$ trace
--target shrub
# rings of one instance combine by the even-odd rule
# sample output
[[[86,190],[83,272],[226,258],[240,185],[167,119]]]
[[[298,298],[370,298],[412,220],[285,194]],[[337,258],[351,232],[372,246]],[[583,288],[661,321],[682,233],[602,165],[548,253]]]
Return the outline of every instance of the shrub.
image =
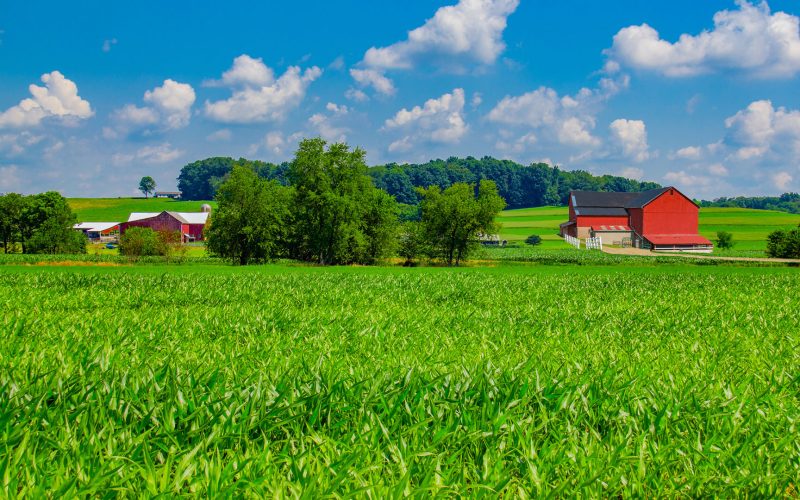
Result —
[[[722,249],[731,249],[734,245],[733,236],[731,233],[724,231],[719,231],[715,234],[717,235],[717,240],[716,244],[717,248]]]
[[[800,225],[797,229],[787,230],[778,230],[769,234],[767,240],[767,256],[778,258],[800,258]]]
[[[185,255],[186,251],[182,244],[180,233],[176,231],[154,231],[153,229],[145,227],[130,227],[120,236],[119,248],[120,254],[129,257],[158,256],[168,257]]]
[[[526,237],[525,243],[529,245],[534,246],[541,244],[542,241],[540,236],[538,235],[530,235],[527,239]]]

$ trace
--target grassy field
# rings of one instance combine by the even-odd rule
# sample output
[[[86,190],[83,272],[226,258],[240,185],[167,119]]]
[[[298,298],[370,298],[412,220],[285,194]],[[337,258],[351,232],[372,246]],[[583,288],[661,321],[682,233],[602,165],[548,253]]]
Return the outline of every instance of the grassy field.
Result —
[[[500,496],[796,496],[800,463],[798,374],[800,330],[800,275],[797,269],[706,266],[503,266],[491,268],[326,268],[272,265],[246,268],[219,265],[107,267],[3,266],[0,272],[0,497],[101,496],[111,491],[123,496],[373,496],[452,494]]]
[[[733,233],[736,245],[732,251],[714,251],[720,255],[764,256],[767,234],[776,229],[786,229],[796,227],[800,222],[800,215],[774,211],[728,208],[702,208],[700,214],[700,233],[713,241],[716,237],[716,232],[723,230]],[[189,201],[179,201],[164,199],[123,198],[74,198],[68,200],[80,221],[125,221],[131,212],[159,212],[164,210],[181,211],[199,211],[202,204],[207,202],[216,207],[215,202]],[[501,237],[511,242],[520,242],[533,233],[542,236],[542,249],[564,249],[564,242],[558,235],[558,225],[568,219],[567,207],[539,207],[534,208],[503,211],[497,220],[502,224]],[[199,256],[200,252],[193,252]]]
[[[769,233],[777,229],[791,229],[800,224],[800,215],[774,211],[733,208],[701,208],[700,213],[700,234],[715,241],[717,231],[727,231],[733,234],[736,244],[733,251],[714,251],[718,254],[728,254],[762,256],[766,246],[766,238]],[[528,209],[506,210],[496,219],[502,224],[501,237],[511,242],[524,240],[530,234],[539,234],[543,240],[542,249],[563,247],[563,241],[557,236],[559,224],[568,219],[567,207],[541,207]]]
[[[76,214],[79,222],[116,222],[127,221],[131,212],[151,212],[174,211],[199,212],[202,204],[208,203],[215,207],[215,202],[193,201],[183,201],[167,199],[121,198],[70,198],[68,201],[72,209]]]

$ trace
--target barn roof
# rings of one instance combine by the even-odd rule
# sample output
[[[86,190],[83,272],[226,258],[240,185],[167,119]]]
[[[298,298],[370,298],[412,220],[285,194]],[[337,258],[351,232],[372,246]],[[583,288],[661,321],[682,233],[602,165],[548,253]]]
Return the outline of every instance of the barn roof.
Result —
[[[112,228],[120,224],[118,222],[81,222],[83,223],[78,223],[73,226],[74,229],[78,229],[86,231],[104,231]]]
[[[643,193],[617,192],[578,191],[572,191],[571,195],[573,207],[607,207],[605,208],[619,207],[624,208],[628,202],[637,197]]]
[[[127,221],[130,222],[156,217],[162,213],[167,213],[180,222],[186,224],[206,224],[210,212],[183,212],[165,211],[167,212],[147,213],[131,213]]]
[[[621,207],[575,207],[574,210],[576,215],[583,216],[627,216],[628,214],[625,208]]]
[[[602,225],[598,226],[591,226],[592,231],[597,231],[604,232],[602,231],[621,232],[627,232],[632,231],[630,227],[626,225]]]
[[[634,199],[629,200],[625,206],[627,208],[641,208],[646,205],[665,192],[669,190],[675,188],[669,187],[664,187],[650,190],[639,193],[633,193],[637,195]]]
[[[664,187],[641,192],[605,192],[583,191],[571,191],[571,197],[572,205],[577,215],[627,215],[626,209],[633,208],[641,208],[671,189],[689,199],[674,187]]]

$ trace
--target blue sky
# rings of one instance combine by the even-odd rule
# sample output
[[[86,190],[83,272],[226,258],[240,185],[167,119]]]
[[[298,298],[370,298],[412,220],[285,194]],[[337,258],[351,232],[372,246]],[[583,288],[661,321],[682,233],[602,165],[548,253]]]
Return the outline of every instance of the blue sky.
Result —
[[[446,2],[224,2],[2,2],[0,16],[0,191],[34,192],[55,189],[68,196],[135,196],[139,177],[152,174],[162,189],[174,189],[179,168],[192,160],[219,155],[278,161],[290,160],[299,138],[319,135],[365,148],[370,164],[423,161],[451,156],[494,156],[523,162],[546,161],[566,168],[625,175],[677,186],[693,197],[768,194],[800,190],[800,3],[789,1],[758,3],[725,1],[613,2],[506,0],[453,0]]]

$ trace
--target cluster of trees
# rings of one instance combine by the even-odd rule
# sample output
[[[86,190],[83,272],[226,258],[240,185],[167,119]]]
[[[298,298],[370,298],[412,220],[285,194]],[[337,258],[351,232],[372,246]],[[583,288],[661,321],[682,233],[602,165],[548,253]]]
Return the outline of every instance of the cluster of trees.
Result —
[[[350,150],[346,144],[327,145],[322,139],[309,139],[301,142],[295,158],[284,172],[286,186],[275,179],[264,178],[260,166],[248,161],[233,165],[231,172],[221,177],[216,197],[218,205],[206,234],[210,253],[244,264],[284,257],[322,264],[369,264],[394,253],[398,220],[396,202],[387,194],[376,188],[367,174],[364,151],[360,149]]]
[[[76,219],[65,198],[58,193],[53,191],[26,196],[15,193],[10,193],[0,196],[0,235],[4,253],[20,252],[25,253],[67,254],[86,253],[86,237],[73,229]]]
[[[774,231],[768,235],[767,242],[767,253],[770,257],[783,258],[800,258],[800,225],[798,228],[789,230],[780,230]]]
[[[704,200],[700,202],[700,207],[732,207],[771,210],[783,211],[791,213],[800,213],[800,194],[796,193],[785,193],[777,197],[735,197],[731,198],[723,197],[715,199],[711,201]]]
[[[421,202],[413,221],[401,225],[399,204],[392,196],[374,185],[365,162],[365,152],[360,149],[350,150],[346,144],[327,145],[323,139],[302,140],[294,159],[281,173],[283,183],[277,177],[267,178],[260,169],[265,166],[245,161],[233,164],[230,171],[221,176],[216,191],[217,207],[206,232],[207,246],[210,253],[241,264],[287,258],[322,264],[371,264],[380,259],[395,255],[399,244],[401,255],[411,260],[424,255],[456,265],[465,260],[477,241],[479,234],[494,230],[494,217],[506,205],[493,182],[481,181],[477,189],[471,184],[457,183],[443,190],[436,186],[419,190]]]
[[[213,157],[187,164],[181,169],[178,179],[178,187],[183,200],[211,200],[215,197],[219,188],[233,170],[234,165],[247,167],[260,177],[266,179],[274,179],[284,186],[289,184],[288,175],[289,163],[283,163],[279,165],[261,161],[252,161],[241,157],[238,161],[228,157]]]
[[[645,190],[660,187],[657,183],[639,181],[610,175],[596,176],[584,171],[565,171],[540,162],[526,166],[507,160],[500,160],[489,157],[478,159],[472,157],[462,158],[453,157],[446,160],[435,160],[422,164],[393,164],[371,167],[367,171],[375,186],[390,194],[401,204],[416,205],[423,199],[419,189],[438,186],[442,191],[457,183],[476,184],[483,180],[491,180],[496,184],[499,195],[505,199],[509,208],[515,208],[554,205],[567,205],[569,190],[621,191],[625,192]],[[258,161],[216,157],[191,163],[183,167],[178,178],[178,185],[184,199],[200,200],[213,198],[220,185],[231,171],[234,164],[248,166],[260,177],[275,180],[283,185],[290,185],[291,163],[274,164]]]

